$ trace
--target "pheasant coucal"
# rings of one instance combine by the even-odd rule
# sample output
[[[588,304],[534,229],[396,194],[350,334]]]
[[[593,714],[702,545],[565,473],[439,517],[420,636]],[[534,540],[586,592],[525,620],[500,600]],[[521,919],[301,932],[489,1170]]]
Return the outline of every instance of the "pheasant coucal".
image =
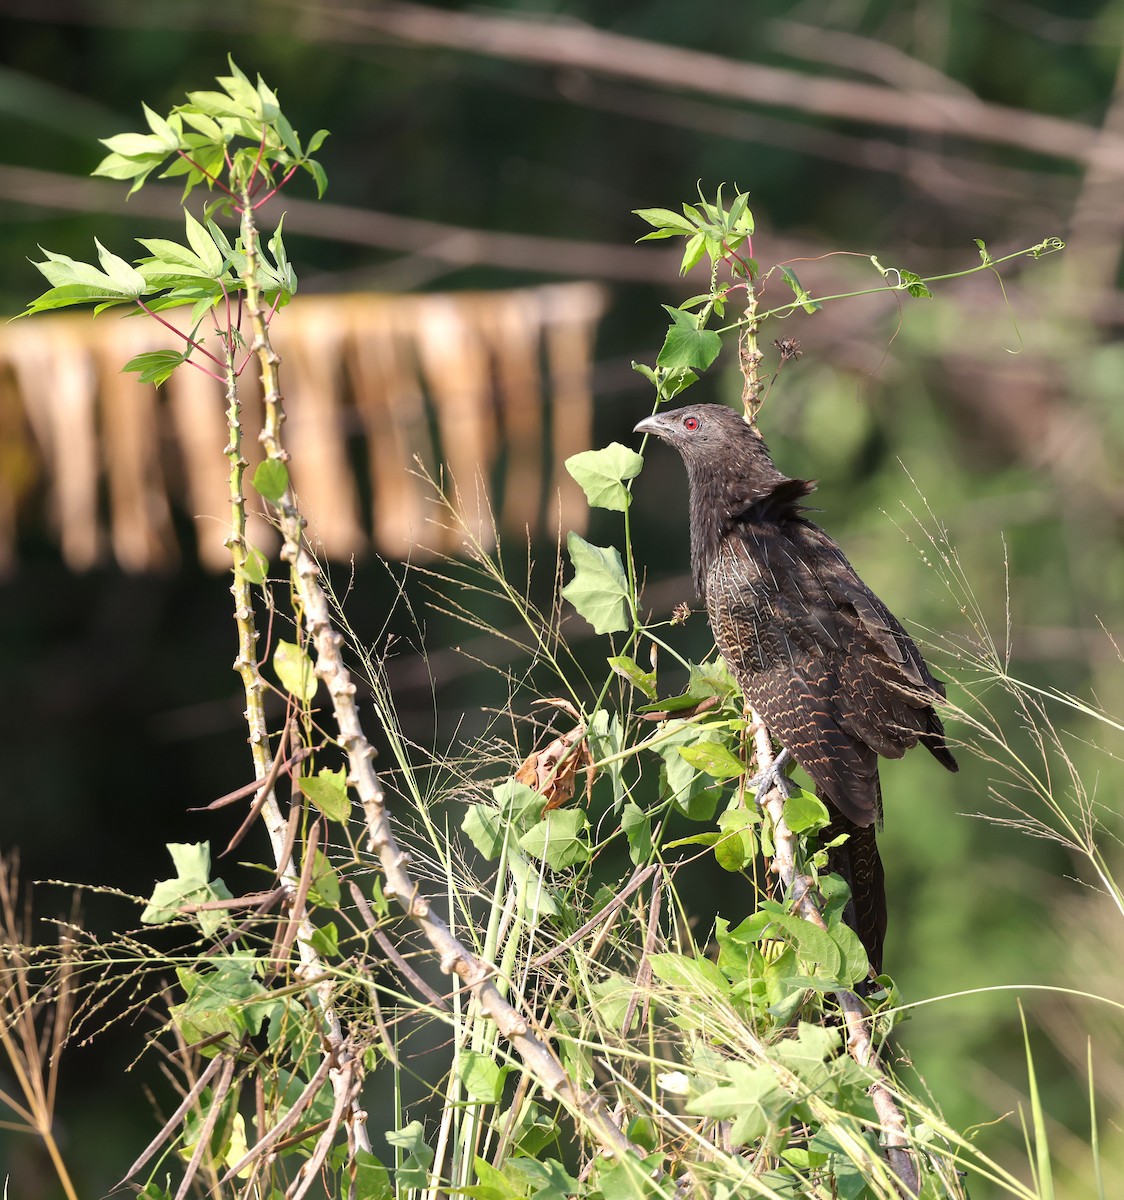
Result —
[[[933,703],[944,696],[944,686],[933,677],[913,640],[877,596],[863,583],[836,543],[803,515],[802,502],[816,487],[812,481],[788,478],[776,468],[762,439],[740,415],[718,403],[684,407],[645,418],[634,428],[670,443],[684,459],[689,481],[691,554],[695,587],[705,606],[716,643],[747,699],[798,764],[808,773],[833,816],[824,841],[848,833],[847,842],[829,852],[829,868],[846,878],[852,890],[853,924],[876,972],[880,972],[887,917],[883,870],[874,835],[883,815],[877,757],[897,758],[921,741],[948,770],[958,770]]]

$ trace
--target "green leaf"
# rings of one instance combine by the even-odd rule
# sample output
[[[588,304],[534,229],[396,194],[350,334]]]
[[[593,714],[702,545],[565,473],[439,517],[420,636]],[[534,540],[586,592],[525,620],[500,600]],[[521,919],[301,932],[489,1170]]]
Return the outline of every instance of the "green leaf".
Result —
[[[323,767],[315,776],[299,778],[298,783],[301,791],[326,818],[339,822],[346,822],[350,816],[352,804],[347,787],[347,770],[342,767],[335,771]]]
[[[147,283],[143,275],[126,261],[108,250],[95,237],[95,244],[103,270],[122,295],[139,298],[147,289]]]
[[[564,808],[552,811],[520,837],[519,845],[530,856],[546,863],[553,870],[562,870],[588,860],[591,852],[585,833],[589,821],[583,810],[576,808]]]
[[[707,959],[700,959],[668,952],[649,955],[649,961],[655,976],[678,991],[684,1004],[690,1006],[698,1000],[710,1001],[717,997],[727,997],[731,985],[716,965]]]
[[[697,770],[702,771],[719,781],[736,777],[745,773],[746,769],[745,764],[722,743],[717,741],[707,740],[679,747],[679,754]]]
[[[194,110],[189,106],[182,106],[177,111],[176,115],[181,117],[183,121],[201,134],[208,140],[217,143],[224,143],[226,139],[223,129],[213,118],[202,113]]]
[[[694,234],[688,241],[683,253],[679,270],[681,275],[685,274],[703,258],[709,251],[710,240],[702,232]]]
[[[730,1083],[716,1086],[689,1100],[685,1106],[689,1113],[732,1122],[729,1132],[730,1143],[735,1146],[745,1145],[760,1139],[778,1126],[793,1104],[793,1099],[781,1086],[773,1069],[766,1064],[756,1065],[730,1061],[726,1066]]]
[[[651,699],[655,699],[657,692],[655,671],[644,671],[631,657],[620,655],[608,657],[607,663],[614,672],[630,682],[638,690]]]
[[[328,183],[327,175],[321,165],[317,161],[309,159],[302,165],[312,176],[316,186],[318,199],[322,197],[327,189]]]
[[[667,230],[662,236],[673,236],[677,233],[692,233],[695,227],[689,220],[675,212],[661,208],[631,210],[640,219],[660,230]],[[651,233],[645,237],[652,237]]]
[[[173,152],[178,148],[180,139],[180,122],[178,116],[173,115],[172,121],[167,120],[142,102],[142,108],[149,127],[168,152]]]
[[[309,939],[309,943],[316,953],[326,959],[334,959],[339,957],[339,932],[334,922],[328,922],[324,926],[316,928]]]
[[[786,935],[802,959],[821,965],[825,974],[833,980],[839,979],[842,968],[842,957],[839,946],[827,931],[814,924],[786,911],[774,902],[765,900],[760,909],[738,928],[748,934],[750,930],[756,930],[758,937],[776,937],[779,931]]]
[[[496,859],[502,850],[505,828],[499,809],[487,804],[474,804],[469,807],[462,821],[462,830],[483,857],[490,861]]]
[[[240,1041],[245,1034],[255,1035],[259,1033],[273,1001],[266,990],[255,977],[258,967],[256,957],[243,953],[233,953],[217,960],[214,966],[206,969],[179,969],[176,977],[186,993],[186,1002],[172,1007],[172,1017],[188,1042],[199,1041],[225,1033]]]
[[[210,849],[208,843],[190,844],[174,844],[167,845],[177,876],[157,883],[141,916],[142,924],[164,924],[177,918],[182,907],[231,898],[231,894],[221,879],[210,880]],[[209,936],[228,925],[228,914],[221,910],[197,912],[194,917],[204,934]]]
[[[541,818],[546,801],[544,796],[531,787],[512,778],[492,787],[493,800],[500,810],[516,829],[523,831]]]
[[[188,360],[190,351],[159,350],[140,354],[133,357],[120,369],[124,372],[138,372],[140,383],[154,382],[158,388],[171,376],[178,367]]]
[[[757,840],[755,827],[759,821],[758,813],[739,807],[728,809],[719,818],[719,827],[723,835],[715,844],[715,859],[724,870],[731,872],[741,871],[754,862],[757,855]]]
[[[911,296],[918,298],[932,298],[932,293],[920,276],[913,272],[902,269],[900,273],[902,285]]]
[[[668,1194],[668,1188],[659,1178],[666,1164],[662,1152],[642,1158],[630,1150],[614,1153],[612,1158],[605,1156],[597,1160],[595,1176],[596,1188],[591,1194],[605,1200],[663,1200]],[[714,1200],[730,1200],[715,1191],[710,1193]]]
[[[752,213],[748,208],[749,193],[742,193],[738,192],[729,212],[728,225],[735,232],[746,236],[752,235],[755,230],[754,219]]]
[[[625,729],[619,713],[614,712],[611,717],[605,709],[597,709],[587,727],[587,733],[590,750],[601,771],[607,770],[613,790],[613,805],[616,810],[624,803],[627,793],[624,776],[623,762],[620,756],[625,746]],[[610,759],[606,767],[605,759]]]
[[[662,843],[663,849],[671,849],[691,845],[698,845],[706,847],[712,847],[722,840],[723,835],[715,830],[677,839],[669,842]]]
[[[372,1153],[358,1148],[352,1156],[354,1171],[354,1200],[393,1200],[394,1192],[387,1169]]]
[[[257,111],[258,105],[255,93],[253,107],[238,102],[229,96],[219,92],[203,90],[187,93],[189,104],[197,111],[214,118],[234,117],[244,120],[250,125],[259,115]]]
[[[159,238],[137,238],[138,243],[150,251],[152,258],[139,262],[138,269],[150,282],[161,277],[194,279],[195,277],[206,278],[207,272],[202,260],[190,250],[171,240]]]
[[[784,819],[789,828],[795,833],[803,833],[821,829],[830,823],[830,816],[826,807],[814,794],[801,789],[795,789],[784,803]]]
[[[673,325],[687,329],[694,330],[699,329],[699,316],[683,308],[678,308],[668,305],[661,305],[671,318]]]
[[[698,381],[698,375],[692,370],[685,368],[676,368],[665,371],[658,390],[662,399],[667,400],[673,399],[689,387]]]
[[[541,1160],[520,1156],[512,1156],[507,1159],[504,1168],[504,1175],[514,1181],[521,1197],[531,1196],[535,1200],[565,1200],[581,1194],[583,1190],[577,1179],[567,1173],[557,1159],[545,1158]],[[529,1148],[530,1139],[525,1134],[517,1141],[525,1154],[533,1153]]]
[[[459,1062],[459,1076],[469,1096],[476,1100],[494,1104],[499,1102],[502,1097],[504,1081],[511,1068],[502,1066],[486,1055],[466,1049],[461,1055]]]
[[[295,272],[288,260],[282,237],[282,228],[285,214],[283,212],[273,235],[269,240],[268,247],[273,257],[277,267],[276,275],[282,287],[288,295],[296,294],[297,288],[297,280]]]
[[[812,299],[802,285],[794,272],[789,267],[782,265],[778,267],[793,292],[797,300],[806,313],[813,313],[819,310],[822,306],[819,302]]]
[[[127,195],[131,195],[141,187],[150,173],[161,165],[167,155],[161,154],[148,155],[143,158],[128,158],[118,154],[112,153],[101,160],[91,173],[91,176],[121,180],[135,180]]]
[[[271,124],[276,124],[281,114],[278,100],[275,93],[266,85],[259,75],[257,79],[256,91],[261,107],[262,114],[265,121]]]
[[[829,932],[840,951],[841,961],[839,976],[840,981],[847,985],[852,985],[865,979],[869,976],[870,965],[867,953],[858,936],[843,920],[841,913],[837,920],[830,925]]]
[[[322,851],[316,848],[313,852],[314,856],[310,896],[314,902],[329,908],[339,908],[341,895],[339,877],[332,863]]]
[[[630,1023],[630,1031],[634,1023],[640,1006],[633,1001],[636,996],[635,981],[631,978],[611,970],[606,977],[590,985],[589,996],[593,1008],[602,1024],[624,1031],[624,1021],[631,1007],[634,1017]]]
[[[796,1037],[784,1038],[775,1043],[772,1048],[778,1059],[812,1090],[820,1088],[830,1073],[825,1067],[825,1059],[839,1051],[842,1038],[839,1028],[829,1028],[804,1022],[799,1022]]]
[[[71,284],[50,289],[29,303],[27,308],[21,316],[33,315],[39,312],[50,311],[79,304],[84,304],[101,301],[111,305],[123,302],[126,298],[105,288],[84,284]]]
[[[413,1188],[419,1192],[429,1185],[428,1170],[434,1160],[434,1152],[425,1144],[424,1129],[420,1121],[414,1120],[400,1130],[386,1130],[384,1136],[389,1144],[403,1152],[403,1158],[395,1174],[395,1183],[402,1189]]]
[[[653,847],[651,832],[651,822],[647,814],[632,801],[627,801],[622,808],[620,817],[621,829],[628,841],[630,859],[636,865],[647,862],[651,855]]]
[[[471,1200],[526,1200],[526,1193],[519,1189],[506,1177],[504,1173],[477,1155],[474,1159],[474,1170],[477,1183],[457,1190]]]
[[[163,137],[150,134],[125,133],[98,140],[113,153],[129,159],[141,159],[157,156],[162,160],[174,146],[169,146]]]
[[[674,718],[669,720],[655,748],[663,759],[663,769],[666,786],[676,804],[690,820],[709,820],[713,817],[722,789],[688,762],[680,751],[681,747],[692,745],[706,738],[707,732],[696,724],[684,723]]]
[[[591,624],[598,635],[624,631],[630,627],[628,598],[629,590],[622,560],[616,548],[594,546],[572,530],[567,541],[569,555],[575,568],[575,578],[562,589],[562,596],[571,603],[580,615]]]
[[[264,498],[274,504],[278,504],[284,495],[289,485],[289,477],[286,465],[277,459],[267,458],[258,465],[252,479],[252,485]]]
[[[202,265],[206,274],[212,278],[218,278],[223,274],[226,265],[224,257],[206,228],[202,225],[185,209],[186,232],[189,243]]]
[[[46,261],[33,264],[55,288],[77,285],[83,285],[100,289],[106,298],[113,296],[123,296],[125,291],[104,272],[99,270],[90,264],[41,248],[46,256]]]
[[[684,692],[677,696],[659,700],[651,704],[642,707],[637,711],[644,713],[661,711],[674,712],[693,708],[706,698],[716,697],[724,701],[734,698],[738,693],[738,685],[722,659],[713,663],[703,664],[691,664],[688,685]]]
[[[509,852],[507,864],[513,881],[516,899],[516,907],[522,919],[534,926],[547,917],[558,917],[559,908],[543,875],[541,866],[535,866],[525,855],[514,849]]]
[[[274,671],[283,687],[300,701],[307,703],[314,698],[318,685],[311,658],[301,646],[279,639],[272,661]]]
[[[721,350],[721,337],[712,330],[692,328],[677,324],[668,330],[664,343],[657,357],[657,364],[663,367],[677,369],[704,370],[714,362]]]
[[[247,543],[245,558],[241,570],[242,575],[251,583],[261,586],[265,584],[268,577],[269,563],[267,556],[259,549]]]
[[[602,449],[582,452],[565,460],[565,468],[582,488],[590,505],[614,511],[624,511],[631,501],[631,496],[623,482],[634,478],[640,473],[644,461],[641,455],[619,443],[613,442]]]

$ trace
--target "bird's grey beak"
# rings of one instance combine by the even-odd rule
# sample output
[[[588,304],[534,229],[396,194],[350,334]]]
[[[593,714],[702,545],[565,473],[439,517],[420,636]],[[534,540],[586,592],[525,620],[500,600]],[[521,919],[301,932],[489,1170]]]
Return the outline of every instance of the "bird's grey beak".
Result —
[[[639,422],[634,426],[634,432],[647,433],[657,436],[661,436],[663,431],[663,426],[658,416],[653,415],[645,418]]]

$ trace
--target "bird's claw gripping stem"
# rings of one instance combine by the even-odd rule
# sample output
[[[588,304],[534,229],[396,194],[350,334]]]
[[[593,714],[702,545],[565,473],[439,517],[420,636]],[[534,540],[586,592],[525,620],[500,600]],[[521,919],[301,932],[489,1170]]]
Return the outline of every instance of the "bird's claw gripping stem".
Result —
[[[789,793],[789,781],[784,771],[791,759],[788,749],[782,749],[768,768],[748,780],[746,784],[746,789],[752,791],[762,799],[776,786],[787,800]]]

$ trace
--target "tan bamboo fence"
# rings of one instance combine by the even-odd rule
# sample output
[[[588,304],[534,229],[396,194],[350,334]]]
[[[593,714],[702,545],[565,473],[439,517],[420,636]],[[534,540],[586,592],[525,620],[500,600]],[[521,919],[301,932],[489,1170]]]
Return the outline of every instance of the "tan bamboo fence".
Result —
[[[567,284],[506,291],[398,296],[361,294],[297,297],[275,322],[275,344],[282,357],[293,481],[310,518],[309,537],[323,557],[340,561],[372,552],[400,560],[456,551],[458,538],[442,518],[425,472],[457,492],[466,517],[487,541],[493,530],[520,535],[584,528],[586,505],[561,465],[567,456],[592,445],[592,355],[604,294],[593,284]],[[0,572],[16,570],[22,535],[46,527],[69,567],[79,572],[111,561],[130,572],[165,571],[191,553],[210,571],[228,568],[224,400],[220,383],[192,367],[180,368],[160,390],[119,369],[139,352],[174,346],[174,337],[146,318],[121,318],[111,311],[95,320],[87,313],[23,319],[0,327]],[[247,428],[254,429],[260,398],[250,365],[244,383]],[[277,541],[260,516],[251,526],[251,540],[269,554]],[[195,545],[180,545],[174,513],[190,516]]]

